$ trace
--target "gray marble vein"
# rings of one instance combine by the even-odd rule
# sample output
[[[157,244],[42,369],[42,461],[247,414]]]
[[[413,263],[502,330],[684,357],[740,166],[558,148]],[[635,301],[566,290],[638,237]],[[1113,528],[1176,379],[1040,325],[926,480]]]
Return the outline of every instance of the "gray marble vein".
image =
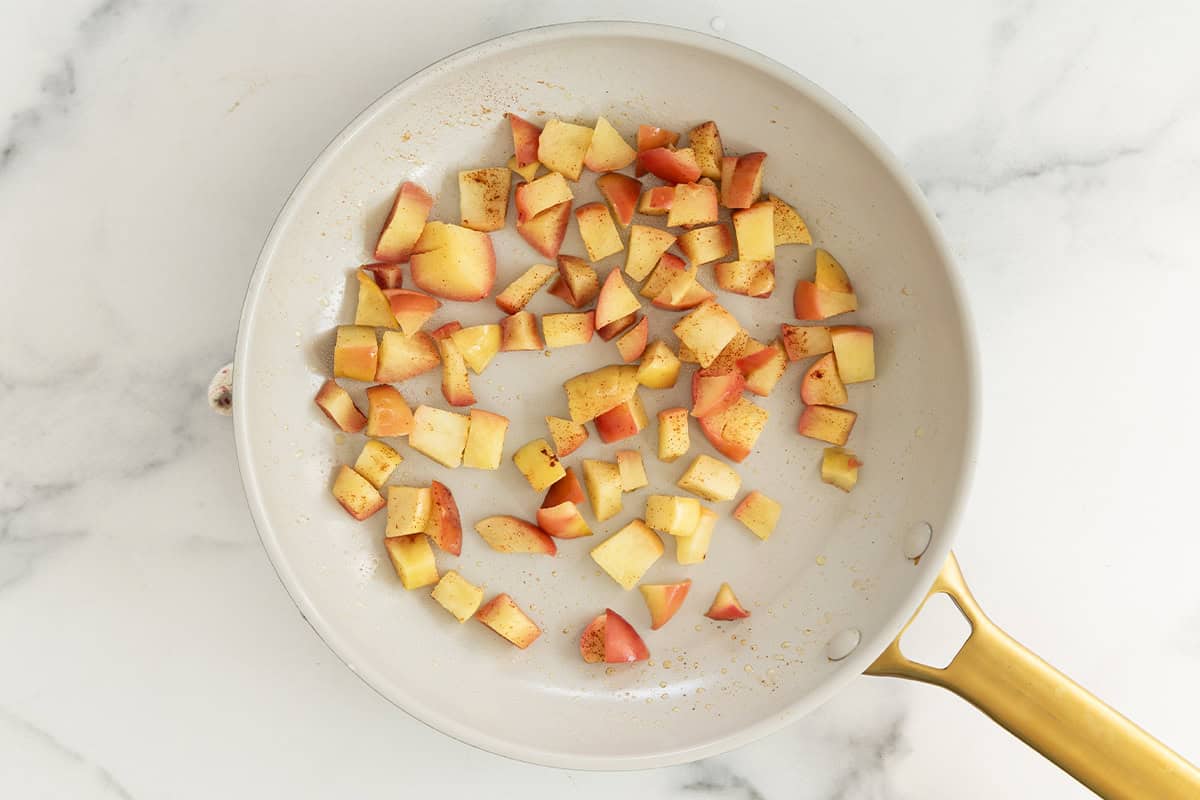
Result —
[[[7,728],[17,737],[25,740],[28,747],[39,749],[55,762],[58,770],[80,773],[90,778],[91,788],[98,791],[92,796],[133,800],[133,795],[112,773],[80,752],[74,749],[46,730],[0,706],[0,726]]]

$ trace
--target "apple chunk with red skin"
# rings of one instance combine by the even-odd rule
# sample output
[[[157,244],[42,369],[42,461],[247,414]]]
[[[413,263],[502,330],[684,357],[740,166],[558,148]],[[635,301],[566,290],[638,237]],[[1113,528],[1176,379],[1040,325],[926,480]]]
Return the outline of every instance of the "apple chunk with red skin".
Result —
[[[831,447],[824,450],[821,468],[821,477],[822,481],[835,486],[849,493],[857,483],[859,467],[863,464],[856,456],[840,447]]]
[[[475,529],[489,546],[499,552],[556,555],[557,547],[553,539],[537,526],[515,517],[506,515],[498,515],[483,519],[475,524]]]
[[[597,202],[583,205],[576,209],[575,214],[580,234],[591,261],[595,262],[624,249],[618,230],[607,207],[602,203]]]
[[[839,405],[845,403],[848,397],[845,387],[839,376],[837,364],[834,354],[829,353],[816,360],[806,371],[801,381],[800,394],[802,401],[808,405]]]
[[[636,143],[639,154],[643,151],[661,147],[672,148],[677,144],[681,134],[659,127],[647,125],[640,125],[636,137]],[[639,161],[636,165],[635,173],[640,177],[647,171]]]
[[[596,172],[610,172],[625,168],[634,162],[637,152],[622,138],[620,134],[602,115],[597,120],[584,160],[585,167]]]
[[[463,328],[459,327],[451,332],[450,337],[466,364],[477,374],[481,374],[500,348],[502,340],[501,330],[499,324],[483,324]]]
[[[507,213],[511,174],[507,168],[483,168],[469,171],[460,171],[458,175],[460,202],[460,216],[463,227],[479,231],[490,232],[504,228]]]
[[[737,360],[738,368],[746,378],[746,390],[760,396],[768,396],[785,372],[788,362],[781,343],[776,341]]]
[[[705,616],[711,619],[721,621],[731,621],[745,618],[750,616],[750,612],[742,606],[728,583],[723,583]]]
[[[552,537],[568,539],[588,536],[592,535],[592,531],[579,511],[576,503],[568,500],[553,506],[543,506],[537,510],[537,523],[539,527]]]
[[[566,293],[561,295],[566,302],[576,308],[580,308],[593,300],[600,291],[600,282],[596,272],[585,260],[569,255],[559,255],[557,259],[560,282]],[[597,323],[599,327],[607,323]],[[552,286],[551,293],[556,292]]]
[[[440,222],[427,223],[413,249],[410,264],[412,278],[417,287],[433,295],[453,300],[472,301],[487,297],[494,285],[496,260],[491,240],[486,233]]]
[[[374,251],[374,259],[383,262],[403,262],[408,260],[414,245],[419,239],[433,205],[433,198],[416,183],[406,182],[400,186],[392,207],[385,221]]]
[[[540,636],[541,630],[520,608],[508,594],[502,592],[478,610],[475,615],[477,619],[520,649],[525,649]]]
[[[360,521],[367,519],[385,506],[386,502],[376,487],[349,466],[341,465],[333,483],[331,491],[334,497],[353,518]]]
[[[856,421],[857,414],[847,409],[821,405],[809,405],[802,411],[797,430],[802,435],[840,446],[846,443]]]
[[[818,248],[816,252],[816,265],[814,282],[818,287],[832,292],[847,293],[853,293],[853,287],[844,268],[840,264],[828,251]]]
[[[598,415],[595,419],[596,428],[602,441],[606,443],[611,443],[636,435],[648,425],[648,418],[640,398],[636,393],[631,398]]]
[[[461,325],[454,321],[432,332],[433,339],[437,342],[443,365],[442,391],[447,402],[454,406],[472,406],[476,401],[470,382],[465,359],[451,336],[461,329]]]
[[[362,269],[354,272],[358,283],[357,302],[355,313],[354,324],[364,326],[397,329],[399,326],[390,309],[387,297],[371,275]],[[400,270],[397,265],[385,265]]]
[[[658,263],[660,259],[675,242],[676,238],[673,234],[659,229],[635,224],[630,230],[629,243],[624,270],[630,279],[639,281],[645,279]]]
[[[610,341],[617,336],[638,324],[641,315],[636,313],[632,313],[628,315],[596,329],[596,334],[604,341]]]
[[[552,349],[585,344],[590,341],[595,331],[594,311],[584,312],[549,314],[543,316],[542,320],[543,336],[547,347]]]
[[[731,209],[742,209],[751,207],[761,195],[766,154],[761,152],[757,152],[734,158],[728,157],[722,158],[721,183],[721,198],[723,205]]]
[[[599,369],[572,377],[563,383],[571,419],[577,423],[584,423],[633,397],[638,385],[636,378],[638,368],[631,365],[609,365]]]
[[[384,290],[402,288],[403,284],[403,272],[400,265],[392,263],[373,263],[363,265],[362,269],[369,273],[379,289]]]
[[[432,296],[419,292],[403,289],[383,290],[389,305],[390,312],[406,336],[414,336],[441,306],[441,302]]]
[[[582,658],[587,663],[631,663],[649,658],[649,652],[644,642],[633,627],[622,617],[611,609],[606,609],[605,613],[598,615],[585,628],[581,635],[579,647]]]
[[[607,277],[599,293],[595,311],[595,322],[597,327],[602,327],[625,317],[640,310],[642,304],[628,287],[619,268],[613,268]]]
[[[786,354],[789,361],[794,361],[830,352],[833,348],[828,326],[796,326],[784,323],[781,326],[781,337]]]
[[[798,281],[795,289],[793,302],[796,319],[808,321],[818,321],[857,309],[857,296],[852,293],[832,291],[818,286],[814,282]]]
[[[538,162],[538,143],[541,132],[541,128],[510,112],[505,115],[510,124],[514,146],[514,156],[518,167],[525,167]]]
[[[541,505],[542,508],[551,507],[569,501],[578,505],[584,503],[587,498],[573,468],[567,468],[563,477],[553,484],[548,491]]]
[[[637,153],[638,163],[642,168],[667,182],[676,184],[696,182],[702,175],[693,150],[689,148],[671,150],[664,147],[657,147]]]
[[[502,320],[500,324],[501,338],[500,350],[504,352],[538,350],[542,350],[544,346],[540,335],[536,316],[527,311],[520,311]]]
[[[719,205],[717,189],[709,184],[676,184],[673,200],[669,210],[667,225],[671,227],[702,225],[716,222],[719,217]]]
[[[739,370],[725,373],[713,374],[694,373],[692,381],[692,398],[693,404],[691,415],[695,417],[704,417],[722,412],[734,404],[740,396],[745,387],[745,378]]]
[[[642,189],[642,183],[635,178],[618,173],[609,173],[599,177],[596,182],[598,188],[608,204],[614,218],[623,227],[629,227],[632,221]]]
[[[737,242],[739,259],[743,261],[773,261],[775,257],[774,208],[770,202],[757,202],[748,208],[736,211],[731,215]]]
[[[467,437],[463,455],[463,465],[470,468],[495,470],[500,467],[504,442],[509,423],[506,417],[479,409],[471,409]]]
[[[539,137],[538,160],[553,172],[558,172],[572,181],[577,181],[581,174],[587,152],[593,137],[593,129],[552,118],[544,127]]]
[[[854,383],[870,381],[875,378],[874,334],[871,328],[858,326],[835,326],[829,329],[829,333],[840,377],[844,383]]]
[[[686,453],[690,447],[690,436],[687,410],[680,407],[659,410],[657,417],[659,426],[658,439],[658,457],[662,462],[671,463]]]
[[[651,616],[651,630],[657,630],[663,627],[675,614],[681,607],[690,589],[692,580],[686,579],[680,582],[667,584],[644,584],[639,587]]]
[[[523,309],[542,286],[546,284],[556,273],[556,268],[543,264],[538,264],[531,267],[503,290],[495,299],[497,306],[507,314],[514,314]]]
[[[517,210],[517,219],[518,225],[529,221],[546,211],[565,202],[570,202],[573,198],[572,189],[561,174],[553,172],[535,180],[518,184],[514,192],[514,204]]]
[[[675,198],[675,189],[673,185],[667,186],[653,187],[642,194],[637,209],[638,213],[650,216],[667,216]]]
[[[571,213],[571,201],[566,201],[550,207],[533,218],[517,223],[516,230],[528,244],[544,257],[553,259],[557,257],[566,233]]]
[[[708,300],[712,299],[716,296],[697,280],[697,267],[691,269],[677,272],[653,299],[652,303],[655,307],[676,311],[694,308]]]
[[[721,163],[724,157],[724,151],[721,137],[715,122],[710,120],[692,129],[689,134],[689,145],[693,150],[702,175],[713,180],[719,180],[721,176]]]
[[[738,505],[733,514],[734,518],[738,520],[760,539],[765,540],[770,537],[777,525],[783,509],[778,502],[756,490],[749,493]]]
[[[437,367],[441,361],[436,343],[428,332],[420,331],[408,336],[399,331],[385,331],[382,336],[378,352],[378,362],[374,380],[383,383],[395,383],[403,381]]]
[[[456,556],[461,554],[462,532],[460,514],[456,503],[449,489],[443,484],[435,480],[430,485],[432,504],[431,512],[424,531],[441,550]]]
[[[355,325],[338,326],[336,333],[333,360],[333,377],[345,377],[353,380],[368,381],[374,380],[378,359],[378,345],[374,328]]]
[[[811,235],[803,218],[790,206],[775,195],[768,195],[768,199],[774,210],[774,223],[775,245],[796,244],[810,245],[812,242]]]
[[[420,405],[415,411],[412,431],[409,435],[409,446],[450,469],[460,466],[468,435],[469,418],[463,415],[430,406]]]
[[[708,367],[741,329],[740,323],[725,308],[715,301],[707,301],[675,323],[673,330],[680,341],[688,346],[695,354],[701,367]]]
[[[741,462],[748,456],[765,426],[769,415],[767,411],[755,405],[744,397],[739,397],[735,403],[723,412],[699,418],[700,427],[705,436],[718,452],[736,462]]]
[[[407,402],[397,389],[387,383],[369,387],[366,391],[368,406],[366,432],[369,437],[393,437],[406,436],[411,432],[413,421],[413,414]]]
[[[652,300],[661,294],[664,289],[676,278],[678,273],[685,271],[685,263],[683,259],[671,253],[664,253],[660,258],[655,267],[643,284],[639,292],[642,297],[646,297]]]
[[[753,297],[766,297],[771,295],[775,286],[774,264],[770,261],[740,261],[716,263],[714,270],[717,283],[722,290]]]
[[[645,350],[648,342],[648,319],[644,317],[637,324],[617,340],[616,347],[623,361],[627,363],[633,362],[639,359]]]
[[[679,247],[690,262],[696,266],[727,257],[732,251],[733,241],[727,226],[722,224],[693,229],[679,237],[678,242]]]
[[[360,431],[368,424],[368,420],[356,406],[348,393],[333,380],[329,378],[320,388],[315,398],[316,404],[329,419],[341,430],[348,433],[356,433]]]
[[[550,416],[546,416],[545,418],[556,453],[560,458],[568,456],[580,447],[589,437],[588,430],[582,425],[571,420]]]

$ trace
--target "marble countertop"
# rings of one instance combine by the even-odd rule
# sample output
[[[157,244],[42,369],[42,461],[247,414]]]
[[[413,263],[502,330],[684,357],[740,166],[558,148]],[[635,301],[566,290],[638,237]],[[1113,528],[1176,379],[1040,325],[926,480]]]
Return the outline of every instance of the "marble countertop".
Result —
[[[1086,792],[962,701],[934,688],[863,677],[812,716],[765,740],[706,762],[645,773],[596,775],[535,768],[477,751],[424,727],[387,703],[345,668],[302,620],[268,563],[244,504],[229,421],[208,411],[203,394],[211,374],[231,357],[244,288],[268,227],[309,160],[362,107],[409,73],[444,54],[500,33],[593,14],[596,5],[509,3],[258,2],[12,0],[0,36],[0,238],[5,287],[0,296],[0,720],[0,795],[15,798],[394,797],[456,786],[456,796],[731,798],[1074,798]],[[1200,756],[1195,676],[1200,673],[1200,537],[1192,503],[1200,438],[1193,318],[1200,289],[1200,131],[1199,6],[1193,3],[884,3],[612,2],[603,16],[660,21],[719,33],[789,64],[839,97],[881,135],[922,184],[961,262],[982,345],[985,405],[978,476],[956,551],[983,606],[1014,635],[1195,762]]]

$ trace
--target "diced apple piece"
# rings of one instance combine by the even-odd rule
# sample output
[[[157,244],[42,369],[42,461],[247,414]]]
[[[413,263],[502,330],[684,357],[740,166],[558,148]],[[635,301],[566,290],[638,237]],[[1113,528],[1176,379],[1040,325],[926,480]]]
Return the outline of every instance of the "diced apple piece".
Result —
[[[719,215],[718,193],[715,187],[706,184],[682,183],[675,186],[674,197],[669,211],[667,225],[672,227],[702,225],[717,222]]]
[[[549,487],[565,475],[565,469],[545,439],[536,439],[521,447],[513,456],[513,462],[535,491],[540,491]]]
[[[403,272],[400,264],[388,263],[372,263],[363,265],[361,269],[367,272],[379,289],[384,290],[403,288]]]
[[[433,205],[433,198],[423,189],[413,182],[405,182],[400,186],[392,207],[385,221],[374,251],[374,259],[384,262],[403,262],[409,259],[413,246],[421,234]]]
[[[730,621],[750,617],[750,612],[743,608],[733,591],[727,582],[722,584],[710,608],[704,615],[711,619],[721,621]]]
[[[836,259],[826,250],[819,248],[816,251],[816,267],[814,283],[820,288],[831,292],[846,293],[853,293],[853,288],[844,269]]]
[[[773,261],[775,256],[775,241],[773,224],[774,218],[774,207],[769,201],[755,203],[747,209],[734,211],[732,219],[738,247],[739,259],[745,261]]]
[[[609,173],[599,177],[596,182],[597,186],[610,208],[613,218],[623,227],[629,227],[638,203],[642,188],[642,183],[635,178],[618,173]]]
[[[490,232],[504,228],[507,212],[511,175],[507,168],[483,168],[469,171],[460,171],[458,175],[461,223],[463,227],[479,231]]]
[[[809,321],[821,320],[857,309],[857,296],[852,293],[837,292],[822,288],[811,282],[798,280],[794,295],[794,312],[797,319]]]
[[[677,563],[684,565],[700,563],[705,560],[715,530],[715,526],[718,519],[716,513],[706,508],[701,508],[700,519],[693,533],[689,536],[675,537]]]
[[[678,487],[711,501],[724,501],[734,499],[741,485],[741,480],[737,473],[728,465],[704,453],[696,458],[677,482]]]
[[[432,332],[432,336],[437,343],[443,366],[443,374],[441,386],[444,397],[452,406],[464,406],[473,405],[476,401],[470,382],[465,359],[452,338],[453,333],[461,331],[460,323],[450,323]]]
[[[811,235],[803,218],[790,206],[775,195],[768,195],[769,202],[772,204],[774,213],[774,227],[775,245],[796,244],[810,245],[812,242]]]
[[[369,481],[349,466],[341,465],[332,486],[331,493],[349,514],[357,520],[365,520],[384,507],[386,501],[375,486]]]
[[[571,419],[578,423],[586,422],[633,397],[638,385],[636,380],[637,368],[630,365],[610,365],[594,371],[577,375],[564,382]]]
[[[804,408],[799,420],[798,431],[802,435],[840,446],[845,444],[853,428],[857,417],[856,413],[847,409],[821,405],[809,405]]]
[[[596,271],[586,262],[577,257],[566,255],[558,256],[557,263],[560,278],[569,295],[566,301],[578,309],[595,299],[600,290],[600,282]]]
[[[451,333],[450,338],[466,364],[477,374],[481,374],[490,361],[499,350],[501,345],[501,330],[499,324],[483,324],[460,329]]]
[[[578,538],[591,535],[592,531],[579,511],[576,503],[568,500],[553,506],[544,506],[538,509],[536,518],[538,526],[550,536],[567,539]]]
[[[432,506],[424,532],[442,550],[456,556],[461,554],[462,535],[461,520],[457,505],[449,489],[444,484],[433,480],[430,487]]]
[[[637,149],[639,153],[643,151],[661,147],[673,148],[680,138],[680,134],[658,127],[646,125],[640,125],[638,130],[636,139]],[[647,171],[639,161],[636,166],[636,175],[641,176]]]
[[[410,265],[413,282],[419,288],[438,297],[462,301],[475,301],[487,296],[491,292],[495,278],[495,255],[491,239],[486,233],[440,222],[429,222],[413,248]]]
[[[854,383],[872,381],[875,377],[875,362],[873,332],[871,328],[856,326],[835,326],[828,329],[836,361],[838,373],[843,383]]]
[[[596,326],[604,326],[637,312],[641,309],[641,303],[626,284],[619,268],[614,268],[607,277],[599,293],[596,308]]]
[[[604,628],[604,662],[609,663],[631,663],[648,659],[649,651],[644,642],[633,627],[622,617],[611,609],[606,609]]]
[[[624,362],[628,363],[638,360],[646,349],[648,337],[648,319],[643,317],[641,321],[617,340],[616,347]]]
[[[645,471],[640,451],[632,450],[619,450],[616,455],[618,469],[623,492],[630,492],[648,485],[648,480]]]
[[[671,408],[658,411],[658,458],[662,461],[669,463],[674,461],[686,453],[690,447],[690,438],[687,409],[682,408]]]
[[[519,176],[526,182],[534,180],[541,166],[540,162],[536,161],[524,166],[519,166],[515,156],[511,156],[506,163],[507,168]]]
[[[730,372],[715,374],[694,373],[692,381],[692,395],[693,407],[690,415],[697,417],[705,417],[723,412],[737,401],[745,387],[745,377],[737,370]]]
[[[707,301],[675,323],[673,330],[677,337],[693,351],[702,367],[708,367],[741,329],[740,323],[725,308],[715,301]]]
[[[637,209],[638,213],[653,216],[667,216],[675,198],[675,190],[673,185],[653,187],[643,193],[640,198]]]
[[[648,418],[643,405],[639,396],[635,393],[631,398],[598,415],[595,419],[595,424],[601,440],[606,443],[610,443],[634,436],[648,425]]]
[[[333,380],[329,378],[320,388],[315,398],[316,404],[329,419],[341,430],[348,433],[356,433],[360,431],[367,425],[369,420],[359,410],[348,393]]]
[[[849,493],[857,483],[859,468],[863,464],[854,454],[839,447],[831,447],[824,450],[821,468],[821,477],[822,481],[835,486]]]
[[[739,329],[710,365],[700,370],[699,374],[706,376],[713,375],[719,375],[732,372],[740,372],[737,366],[737,361],[754,350],[759,349],[763,346],[755,340],[743,329]]]
[[[690,589],[692,583],[690,578],[680,582],[667,584],[644,584],[639,587],[651,616],[651,630],[659,630],[672,618],[682,605]]]
[[[713,180],[719,180],[721,176],[721,162],[724,156],[723,144],[716,123],[712,121],[708,121],[690,130],[688,144],[694,151],[696,159],[703,176]]]
[[[634,162],[637,152],[622,138],[620,134],[602,115],[597,120],[584,160],[585,167],[596,172],[610,172],[625,168]]]
[[[664,389],[673,387],[677,380],[681,367],[681,362],[666,344],[660,340],[656,340],[648,346],[642,355],[642,359],[637,369],[636,378],[638,384],[654,389]]]
[[[594,318],[594,311],[583,312],[551,314],[544,315],[542,319],[543,336],[547,347],[552,349],[585,344],[590,341],[595,331]]]
[[[593,129],[552,118],[545,126],[539,138],[538,160],[550,170],[561,174],[574,182],[579,179],[589,147],[593,137]]]
[[[597,520],[603,522],[620,512],[622,505],[622,487],[619,468],[616,464],[586,458],[583,462],[583,473],[589,501]]]
[[[746,389],[759,396],[769,396],[786,370],[788,362],[781,342],[777,341],[738,360],[736,364],[746,378]]]
[[[388,486],[387,499],[387,521],[386,536],[392,537],[424,532],[431,516],[433,505],[431,488],[422,487],[396,486]]]
[[[583,205],[576,209],[575,214],[581,237],[588,252],[590,260],[595,262],[624,249],[619,232],[607,207],[602,203],[596,202]]]
[[[707,439],[721,454],[734,461],[741,462],[748,456],[766,424],[768,412],[741,396],[728,410],[699,419],[700,426]]]
[[[679,247],[690,262],[696,266],[727,257],[732,250],[733,242],[727,226],[722,224],[693,229],[680,236],[678,240]]]
[[[403,458],[395,449],[384,443],[376,440],[368,440],[364,445],[354,465],[354,470],[367,480],[377,489],[382,487],[398,465],[403,462]]]
[[[661,539],[641,520],[635,519],[592,550],[590,555],[604,571],[626,590],[632,589],[655,561],[662,556],[664,549]]]
[[[463,465],[471,468],[491,470],[497,470],[501,464],[504,441],[509,424],[507,417],[478,409],[470,410],[468,433],[463,454]]]
[[[336,334],[333,363],[334,377],[343,377],[355,380],[366,381],[374,381],[378,359],[378,348],[375,329],[371,327],[354,325],[355,326],[338,326]]]
[[[795,326],[784,323],[781,326],[783,344],[788,360],[793,361],[830,352],[833,348],[828,326]]]
[[[639,281],[645,279],[655,267],[662,256],[676,242],[676,237],[668,232],[660,229],[639,225],[633,225],[630,230],[629,245],[624,270],[630,279]]]
[[[505,114],[510,124],[514,146],[514,157],[519,167],[524,167],[538,162],[538,143],[541,132],[541,128],[510,112]]]
[[[502,593],[494,598],[476,612],[476,618],[520,649],[525,649],[540,636],[541,630],[520,608],[510,596]]]
[[[516,230],[528,244],[544,257],[553,259],[557,257],[566,233],[570,217],[571,202],[567,201],[552,206],[539,214],[516,225]]]
[[[738,157],[730,163],[730,157],[725,157],[722,161],[721,190],[723,205],[731,209],[742,209],[751,207],[761,195],[766,154],[761,152],[757,152]]]
[[[402,289],[383,290],[389,305],[390,312],[406,336],[414,336],[441,306],[441,302],[429,295],[419,292]]]
[[[396,330],[399,326],[396,319],[392,314],[388,299],[370,274],[362,270],[357,270],[355,274],[358,284],[358,295],[355,316],[355,326],[382,327]]]
[[[586,441],[589,436],[587,429],[581,424],[569,420],[546,415],[545,419],[557,454],[560,458],[565,457],[579,448]]]
[[[586,496],[573,468],[568,467],[563,477],[549,488],[541,507],[551,507],[569,501],[578,505],[586,502]]]
[[[698,360],[695,353],[684,343],[680,342],[678,350],[678,357],[681,363],[698,364]]]
[[[450,469],[460,466],[469,430],[469,418],[464,415],[421,404],[414,412],[413,429],[409,436],[409,446]]]
[[[774,263],[769,261],[734,261],[715,264],[714,271],[718,285],[722,290],[753,297],[767,297],[772,293],[775,285]]]
[[[515,517],[506,515],[486,517],[475,525],[475,529],[489,546],[498,552],[540,554],[554,556],[557,551],[557,546],[552,538],[535,525]]]
[[[536,316],[527,311],[520,311],[502,320],[500,324],[501,336],[501,351],[509,352],[514,351],[543,350],[544,346],[538,328]]]
[[[653,299],[660,295],[663,290],[676,278],[679,273],[685,271],[684,260],[670,253],[664,253],[660,258],[655,268],[643,285],[640,291],[641,296]]]
[[[637,325],[641,319],[640,315],[635,312],[612,322],[607,325],[597,328],[596,333],[605,341],[609,341],[629,329]]]
[[[427,537],[421,533],[384,538],[384,543],[391,562],[405,589],[410,590],[437,583],[439,576],[433,550]]]
[[[702,175],[693,150],[688,148],[672,150],[662,146],[639,152],[637,156],[638,165],[658,177],[670,183],[693,183]]]
[[[652,303],[655,307],[671,310],[686,310],[694,308],[715,297],[713,293],[699,283],[696,276],[697,268],[689,270],[677,272],[657,296],[653,298]]]
[[[518,184],[514,192],[514,204],[517,210],[518,224],[528,222],[543,212],[572,200],[574,196],[569,185],[562,175],[556,172],[552,172],[540,178],[529,182]]]
[[[581,656],[586,663],[603,663],[605,654],[605,633],[606,613],[598,614],[586,627],[581,634],[579,645]]]
[[[454,570],[449,570],[441,578],[431,593],[431,597],[454,616],[461,623],[474,616],[483,599],[483,589],[470,583]]]
[[[514,314],[523,309],[542,286],[546,284],[556,273],[555,267],[542,264],[538,264],[533,266],[506,287],[495,299],[497,306],[507,314]]]
[[[645,523],[651,528],[674,536],[689,536],[694,532],[700,520],[702,507],[699,502],[693,498],[674,496],[652,495],[647,498]]]
[[[741,522],[752,532],[762,540],[769,538],[777,525],[782,509],[778,502],[755,490],[746,496],[738,505],[732,515]]]
[[[816,360],[806,371],[801,381],[800,392],[802,401],[809,405],[839,405],[845,403],[848,397],[845,387],[839,376],[834,354],[829,353]]]

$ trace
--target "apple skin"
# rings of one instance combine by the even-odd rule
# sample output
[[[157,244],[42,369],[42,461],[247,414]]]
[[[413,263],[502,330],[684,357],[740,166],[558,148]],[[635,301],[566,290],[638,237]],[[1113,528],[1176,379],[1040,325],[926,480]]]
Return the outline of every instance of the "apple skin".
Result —
[[[723,583],[705,616],[711,619],[721,621],[732,621],[749,617],[751,613],[742,606],[730,587],[728,583]]]
[[[651,615],[652,622],[651,629],[657,630],[663,627],[674,615],[682,605],[688,594],[692,583],[691,578],[680,582],[669,584],[643,584],[639,588],[645,600]]]
[[[639,152],[637,158],[638,165],[642,168],[667,182],[677,184],[695,182],[702,176],[693,149],[687,148],[672,150],[662,147],[657,147]]]

